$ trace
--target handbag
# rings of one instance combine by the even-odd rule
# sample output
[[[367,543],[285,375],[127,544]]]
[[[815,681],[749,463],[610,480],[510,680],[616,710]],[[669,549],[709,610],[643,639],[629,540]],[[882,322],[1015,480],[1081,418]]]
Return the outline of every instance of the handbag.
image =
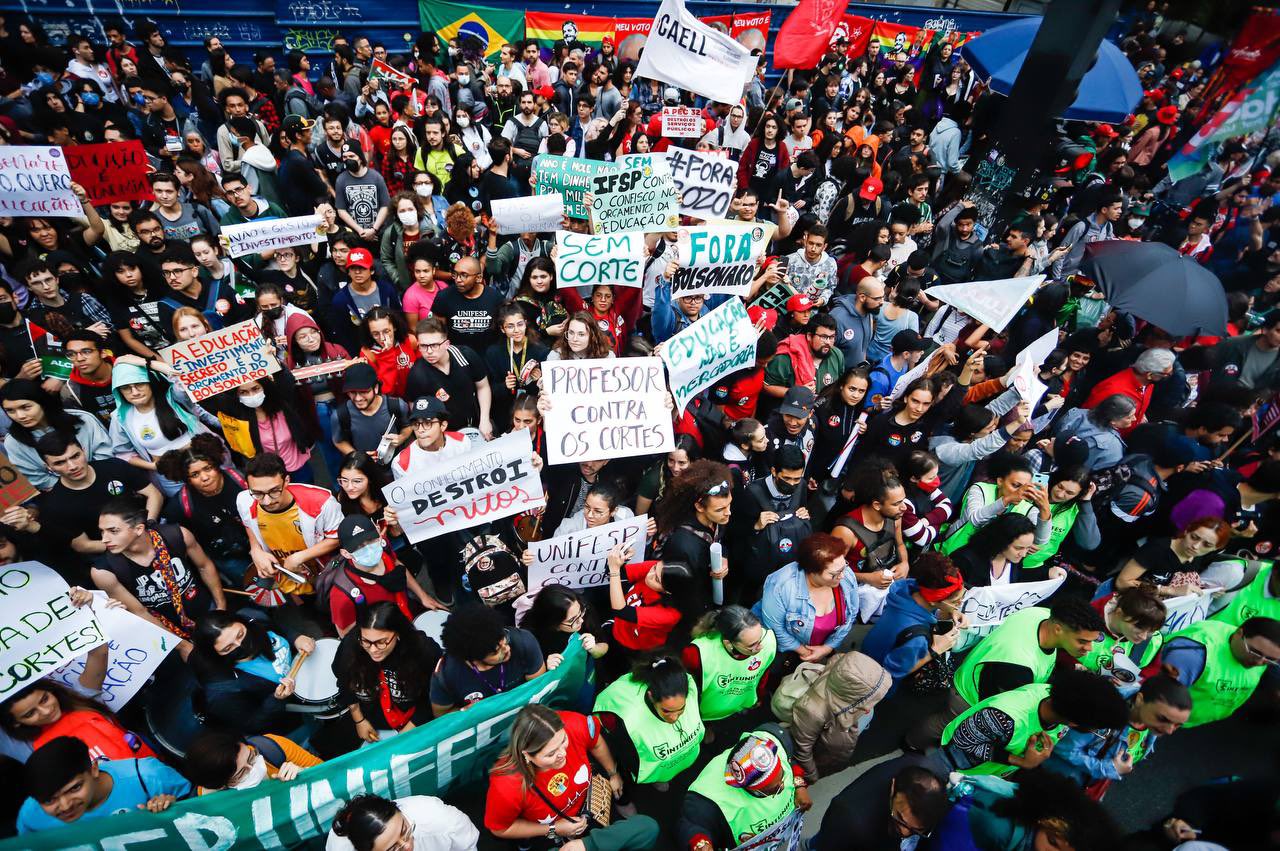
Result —
[[[906,678],[907,684],[913,693],[923,695],[943,690],[948,690],[952,687],[956,665],[950,653],[940,654],[935,653],[929,640],[932,635],[932,627],[924,624],[916,624],[903,630],[897,637],[894,645],[895,649],[916,638],[922,637],[926,638],[930,660]]]
[[[795,670],[782,679],[771,700],[770,707],[775,717],[784,723],[791,723],[794,706],[804,695],[824,670],[825,665],[812,662],[801,662]]]
[[[593,772],[589,780],[581,815],[587,819],[589,827],[607,827],[611,824],[613,793],[608,779]],[[535,792],[559,818],[572,821],[574,817],[568,815],[543,793],[534,783],[532,787]],[[555,840],[557,845],[563,844],[564,838],[557,836]]]

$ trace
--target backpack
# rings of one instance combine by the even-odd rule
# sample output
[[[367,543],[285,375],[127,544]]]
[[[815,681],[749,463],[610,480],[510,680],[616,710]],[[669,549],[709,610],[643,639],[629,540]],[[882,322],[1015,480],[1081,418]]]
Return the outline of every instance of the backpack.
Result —
[[[487,607],[496,607],[526,594],[526,585],[522,573],[523,563],[499,537],[493,534],[479,534],[470,539],[462,550],[463,576],[464,585],[476,594]]]
[[[336,414],[340,428],[339,437],[345,442],[350,442],[352,437],[352,425],[351,414],[348,401],[335,407]],[[398,431],[394,426],[395,421],[408,422],[408,404],[400,398],[387,395],[384,400],[393,419],[393,430]]]
[[[846,515],[837,522],[836,526],[842,526],[852,531],[864,547],[864,572],[887,569],[893,566],[897,560],[896,542],[893,536],[888,537],[883,543],[879,543],[877,535],[851,516]]]
[[[966,281],[972,273],[975,265],[973,252],[959,249],[958,244],[952,240],[934,259],[931,267],[940,280],[948,282]]]
[[[313,582],[315,604],[320,612],[327,618],[331,617],[330,604],[331,591],[336,588],[356,602],[357,606],[363,603],[364,595],[345,571],[346,559],[339,555],[327,564]]]
[[[1093,471],[1092,476],[1096,489],[1093,501],[1096,513],[1101,513],[1104,507],[1108,507],[1125,487],[1131,484],[1141,489],[1154,503],[1159,494],[1158,486],[1139,474],[1135,468],[1139,462],[1150,460],[1150,455],[1134,454],[1123,457],[1115,466],[1101,470]]]

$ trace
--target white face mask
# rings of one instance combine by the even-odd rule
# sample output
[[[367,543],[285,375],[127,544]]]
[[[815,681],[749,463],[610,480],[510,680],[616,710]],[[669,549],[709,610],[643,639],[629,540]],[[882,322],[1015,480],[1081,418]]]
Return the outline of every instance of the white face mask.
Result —
[[[425,198],[431,197],[432,193],[432,187],[425,185],[421,185],[419,186],[415,186],[415,191],[418,196]]]
[[[460,115],[456,117],[456,125],[460,128],[465,128],[469,126],[470,122],[470,117]]]
[[[465,86],[469,84],[470,79],[469,75],[459,74],[457,78],[459,84]]]
[[[406,227],[414,225],[419,221],[415,211],[400,211],[397,213],[397,217],[401,224]],[[421,194],[421,190],[419,189],[419,193]]]
[[[237,782],[230,787],[237,789],[245,789],[255,787],[265,780],[267,775],[267,766],[264,757],[260,753],[256,754],[247,774]]]
[[[856,728],[859,734],[863,733],[869,726],[874,716],[872,712],[866,712],[860,715],[856,723]]]
[[[240,402],[247,407],[254,409],[261,407],[265,401],[265,392],[259,392],[255,394],[240,396]]]
[[[1128,225],[1131,230],[1140,230],[1145,224],[1145,218],[1139,217],[1130,217],[1128,220]]]

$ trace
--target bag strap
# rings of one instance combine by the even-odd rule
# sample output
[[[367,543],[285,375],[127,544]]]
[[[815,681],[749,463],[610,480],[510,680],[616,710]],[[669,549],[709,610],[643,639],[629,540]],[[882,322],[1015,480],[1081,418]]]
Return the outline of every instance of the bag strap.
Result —
[[[558,816],[566,820],[573,820],[575,817],[566,814],[538,788],[537,783],[532,783],[531,787],[542,800]],[[592,774],[589,761],[587,762],[588,774],[586,789],[589,797]],[[584,808],[586,803],[584,798]]]
[[[917,638],[928,638],[932,632],[931,626],[924,624],[914,624],[899,632],[894,642],[893,649],[896,649]]]

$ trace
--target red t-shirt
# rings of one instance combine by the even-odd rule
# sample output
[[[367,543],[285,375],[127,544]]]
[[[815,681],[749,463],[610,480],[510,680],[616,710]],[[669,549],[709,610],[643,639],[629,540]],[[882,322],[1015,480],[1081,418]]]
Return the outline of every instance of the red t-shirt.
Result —
[[[558,712],[568,736],[568,747],[564,767],[536,773],[534,782],[537,790],[524,788],[523,776],[517,772],[501,774],[491,772],[487,794],[484,823],[489,830],[495,832],[506,830],[519,818],[550,825],[560,816],[542,799],[543,794],[565,816],[574,817],[582,810],[590,780],[591,772],[587,752],[599,742],[599,728],[594,718],[573,712]]]
[[[91,757],[97,760],[119,760],[152,757],[157,755],[141,739],[123,729],[101,714],[88,710],[77,710],[63,714],[57,722],[45,728],[32,744],[36,749],[57,737],[64,736],[80,739],[88,746]]]
[[[646,561],[624,567],[625,577],[631,585],[626,597],[628,609],[615,617],[613,634],[620,644],[632,650],[646,650],[655,648],[664,644],[671,630],[680,620],[681,615],[678,610],[662,602],[662,595],[644,584],[643,579],[656,561]]]
[[[336,584],[330,589],[329,604],[330,614],[335,627],[342,632],[354,625],[360,608],[384,601],[394,602],[408,618],[412,619],[413,611],[405,580],[404,567],[393,560],[389,553],[384,552],[384,568],[391,579],[383,578],[382,582],[375,581],[367,574],[363,575],[354,567],[344,566],[348,577],[360,592],[360,596],[350,595]],[[393,591],[388,585],[400,588]]]
[[[712,399],[722,406],[725,416],[732,420],[738,420],[755,416],[759,398],[764,382],[764,368],[754,368],[748,372],[738,373],[736,377],[715,386],[712,392]]]

